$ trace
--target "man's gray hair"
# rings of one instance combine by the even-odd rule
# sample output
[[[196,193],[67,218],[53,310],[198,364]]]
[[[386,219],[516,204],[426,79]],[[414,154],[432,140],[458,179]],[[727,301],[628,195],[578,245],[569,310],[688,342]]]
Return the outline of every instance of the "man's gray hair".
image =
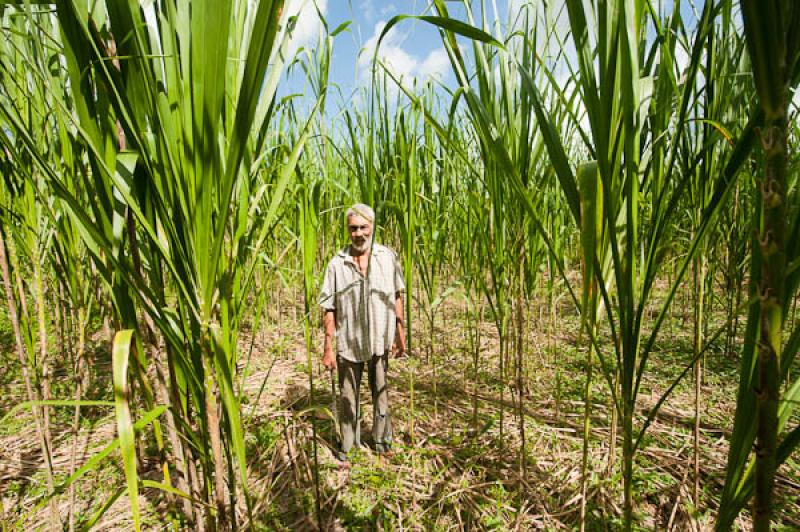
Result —
[[[374,210],[369,206],[365,204],[361,203],[357,203],[348,209],[346,213],[346,221],[352,216],[360,216],[364,218],[370,222],[370,223],[374,223],[375,215]]]

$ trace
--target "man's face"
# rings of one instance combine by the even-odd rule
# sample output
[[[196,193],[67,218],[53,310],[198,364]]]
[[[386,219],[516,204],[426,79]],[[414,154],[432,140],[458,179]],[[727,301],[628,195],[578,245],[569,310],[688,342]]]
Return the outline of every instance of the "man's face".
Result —
[[[361,216],[357,215],[353,215],[348,218],[348,232],[350,237],[353,250],[358,253],[364,253],[369,248],[372,231],[372,224],[368,220]]]

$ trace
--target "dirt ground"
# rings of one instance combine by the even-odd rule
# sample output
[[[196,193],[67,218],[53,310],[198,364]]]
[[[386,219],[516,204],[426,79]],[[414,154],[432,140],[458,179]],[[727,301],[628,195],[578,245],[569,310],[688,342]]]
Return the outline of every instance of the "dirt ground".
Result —
[[[262,331],[243,330],[240,340],[240,369],[243,373],[242,415],[246,430],[253,509],[251,522],[243,504],[238,509],[243,530],[313,530],[317,528],[315,479],[317,470],[322,524],[326,530],[558,530],[578,527],[586,351],[578,334],[578,320],[565,304],[560,306],[556,330],[545,307],[532,304],[526,316],[521,379],[516,379],[513,353],[509,349],[504,386],[499,378],[499,336],[489,319],[480,324],[479,367],[475,367],[464,298],[454,294],[439,311],[432,341],[423,318],[412,324],[412,355],[390,361],[390,400],[396,441],[390,456],[377,456],[370,447],[371,408],[367,383],[362,387],[364,449],[354,453],[349,468],[335,461],[336,431],[331,412],[331,381],[313,353],[313,394],[310,390],[307,356],[296,312],[272,313]],[[634,486],[638,527],[644,530],[710,530],[724,479],[725,460],[735,404],[737,367],[735,357],[718,349],[709,350],[702,393],[700,505],[692,505],[694,392],[690,378],[681,383],[659,412],[636,459]],[[33,530],[48,529],[50,517],[44,471],[30,410],[22,410],[0,430],[0,485],[5,523]],[[612,433],[608,386],[596,370],[592,404],[588,530],[614,530],[620,528],[622,511],[619,438]],[[88,522],[108,502],[110,506],[93,528],[99,530],[132,530],[119,453],[114,451],[93,471],[79,481],[73,501],[67,492],[54,499],[63,523],[72,506],[78,524]],[[113,408],[93,407],[84,411],[76,447],[68,430],[72,409],[54,414],[54,467],[58,481],[67,478],[74,448],[77,465],[85,463],[114,438]],[[654,353],[639,402],[639,424],[686,363],[692,340],[683,316],[673,315]],[[776,512],[782,530],[800,529],[800,468],[795,460],[779,470]],[[143,488],[139,496],[147,530],[168,528],[163,496],[156,489]],[[93,397],[110,398],[108,356],[98,339],[93,361]],[[10,372],[0,378],[0,416],[24,397],[20,376]],[[143,451],[142,478],[160,480],[157,463]],[[15,360],[10,339],[2,337],[4,367],[13,367]],[[746,511],[737,524],[742,531],[750,528]],[[321,345],[321,335],[315,331],[315,345]]]

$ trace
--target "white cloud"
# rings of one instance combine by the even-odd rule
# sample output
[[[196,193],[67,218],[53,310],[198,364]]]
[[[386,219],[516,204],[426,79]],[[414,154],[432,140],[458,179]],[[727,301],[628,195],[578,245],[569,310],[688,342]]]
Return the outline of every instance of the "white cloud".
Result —
[[[432,51],[420,65],[418,69],[419,74],[423,77],[429,77],[443,80],[450,70],[451,66],[450,61],[444,48],[439,48]]]
[[[681,42],[677,42],[675,47],[674,58],[675,64],[677,69],[677,73],[678,77],[682,79],[685,72],[689,65],[690,61],[690,55]]]
[[[450,63],[444,48],[440,47],[433,50],[424,58],[413,55],[402,47],[407,35],[396,28],[392,28],[384,37],[378,52],[378,59],[397,77],[402,79],[404,83],[411,84],[415,81],[424,81],[431,78],[444,80],[450,71]],[[369,83],[371,72],[371,65],[377,43],[386,25],[386,21],[379,21],[375,26],[372,36],[367,40],[358,58],[358,76],[361,82],[365,84]]]
[[[376,14],[375,9],[373,4],[373,0],[361,0],[359,3],[359,10],[361,14],[367,22],[371,22],[375,20]]]
[[[320,31],[321,23],[317,10],[314,5],[314,0],[289,0],[285,8],[289,16],[298,16],[289,46],[289,57],[292,57],[298,49],[311,43],[316,39]],[[322,14],[325,15],[327,11],[327,0],[316,0],[316,4]]]
[[[394,27],[384,37],[380,44],[380,48],[378,54],[378,59],[389,67],[392,72],[402,75],[409,72],[416,67],[417,61],[407,52],[402,48],[402,44],[406,36]],[[375,26],[373,34],[366,42],[360,55],[358,61],[358,67],[368,70],[374,55],[380,36],[386,25],[386,21],[380,21]]]
[[[380,13],[382,17],[389,17],[393,16],[398,13],[398,10],[394,3],[390,3],[382,8]]]

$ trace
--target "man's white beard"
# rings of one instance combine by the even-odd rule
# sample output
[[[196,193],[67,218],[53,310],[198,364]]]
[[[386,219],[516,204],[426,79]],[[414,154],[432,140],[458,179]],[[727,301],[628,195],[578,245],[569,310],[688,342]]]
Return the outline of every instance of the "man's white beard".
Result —
[[[364,253],[369,250],[370,244],[370,239],[365,239],[363,243],[359,245],[351,241],[351,247],[352,251],[359,255]]]

